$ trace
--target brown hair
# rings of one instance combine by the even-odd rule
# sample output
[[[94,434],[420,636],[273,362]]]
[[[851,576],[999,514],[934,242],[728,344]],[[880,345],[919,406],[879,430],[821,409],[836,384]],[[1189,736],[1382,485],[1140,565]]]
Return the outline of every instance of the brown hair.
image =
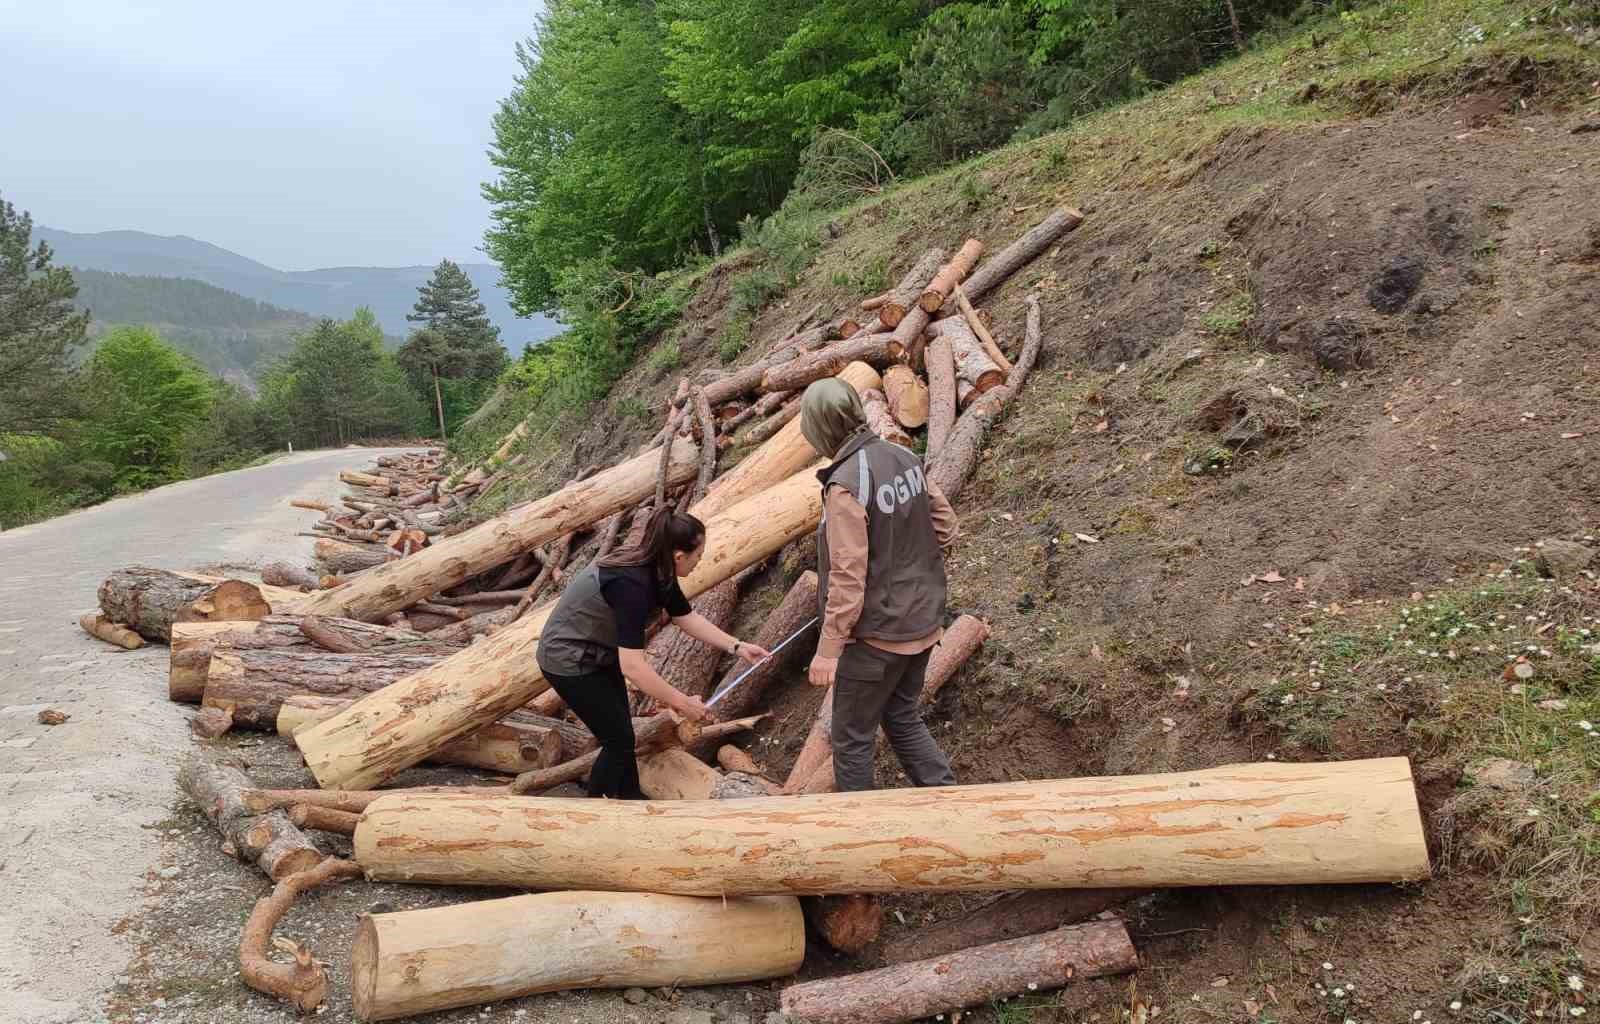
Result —
[[[695,516],[675,513],[670,506],[663,505],[652,513],[639,543],[615,550],[599,562],[604,567],[652,566],[656,569],[658,587],[668,588],[675,578],[674,553],[694,551],[707,533],[703,522]]]

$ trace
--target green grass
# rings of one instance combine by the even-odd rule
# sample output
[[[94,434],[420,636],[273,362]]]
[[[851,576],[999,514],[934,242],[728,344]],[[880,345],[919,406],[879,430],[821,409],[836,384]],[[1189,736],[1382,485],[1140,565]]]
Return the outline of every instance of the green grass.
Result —
[[[646,366],[650,373],[657,379],[679,368],[683,363],[683,355],[676,337],[660,342],[651,352],[646,361]]]
[[[719,336],[717,344],[718,355],[723,363],[731,363],[748,348],[752,339],[752,319],[747,313],[732,317]]]

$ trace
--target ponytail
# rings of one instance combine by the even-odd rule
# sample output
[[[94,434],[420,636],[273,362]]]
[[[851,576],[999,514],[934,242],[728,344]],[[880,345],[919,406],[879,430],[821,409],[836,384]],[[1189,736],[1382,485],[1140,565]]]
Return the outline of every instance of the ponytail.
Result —
[[[667,588],[675,578],[674,553],[694,551],[701,544],[706,532],[704,524],[695,516],[675,513],[670,506],[664,505],[652,511],[640,542],[615,550],[599,562],[601,566],[611,568],[649,565],[656,569],[658,587]]]

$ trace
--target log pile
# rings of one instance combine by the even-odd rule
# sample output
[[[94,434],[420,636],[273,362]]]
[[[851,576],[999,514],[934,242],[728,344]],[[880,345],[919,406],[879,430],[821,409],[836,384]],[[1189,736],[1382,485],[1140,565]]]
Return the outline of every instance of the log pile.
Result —
[[[474,525],[468,503],[495,490],[522,464],[528,425],[518,425],[482,464],[452,465],[439,450],[380,456],[367,470],[342,472],[343,497],[291,502],[313,513],[314,562],[272,561],[255,582],[134,567],[109,577],[83,629],[121,647],[169,643],[169,697],[200,706],[196,735],[258,728],[296,745],[317,788],[262,790],[238,769],[195,760],[184,768],[182,786],[222,833],[224,849],[280,883],[253,913],[240,946],[242,979],[308,1013],[321,1004],[329,979],[310,951],[271,936],[299,892],[342,878],[547,890],[534,895],[362,917],[349,970],[357,1015],[377,1021],[565,988],[719,984],[792,975],[804,960],[806,929],[847,957],[875,951],[890,968],[790,986],[782,1006],[795,1020],[880,1022],[929,1017],[1030,990],[1135,968],[1137,956],[1119,920],[1085,920],[1154,887],[1392,881],[1425,877],[1428,867],[1408,764],[1396,759],[1325,765],[1243,765],[1185,774],[854,793],[834,793],[830,691],[798,756],[787,766],[733,745],[760,723],[782,668],[808,659],[815,636],[751,671],[668,627],[649,644],[648,657],[677,688],[720,699],[712,720],[690,729],[642,699],[633,704],[644,802],[569,800],[549,790],[584,779],[598,755],[594,738],[553,697],[534,660],[542,628],[565,582],[636,532],[659,506],[692,511],[708,524],[706,552],[681,587],[706,618],[732,624],[755,570],[816,529],[821,512],[814,453],[798,428],[798,395],[812,381],[836,374],[860,391],[873,429],[899,445],[925,448],[928,477],[954,497],[980,460],[989,430],[1024,386],[1044,343],[1038,298],[1027,297],[1022,338],[1004,338],[983,307],[999,284],[1078,225],[1082,215],[1063,208],[997,251],[972,238],[919,254],[895,286],[851,311],[813,309],[746,365],[681,381],[652,440],[613,465],[586,468],[554,491]],[[977,911],[884,940],[881,893],[992,890],[997,898]],[[972,616],[956,616],[929,661],[925,707],[981,647],[990,627]],[[750,638],[771,649],[816,615],[817,576],[801,571]],[[502,777],[498,785],[376,788],[420,763],[465,766]],[[327,836],[350,836],[352,861],[325,857]]]

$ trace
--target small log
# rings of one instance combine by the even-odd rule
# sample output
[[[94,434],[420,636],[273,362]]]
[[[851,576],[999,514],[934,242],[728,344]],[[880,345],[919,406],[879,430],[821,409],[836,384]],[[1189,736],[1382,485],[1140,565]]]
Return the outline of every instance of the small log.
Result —
[[[793,974],[804,960],[804,918],[792,896],[725,900],[601,892],[552,892],[410,911],[362,916],[352,951],[350,972],[356,1017],[374,1022],[570,988],[684,987],[727,984]]]
[[[902,963],[947,955],[963,949],[1039,933],[1081,922],[1141,895],[1145,890],[1125,888],[1121,889],[1078,889],[1025,891],[1005,894],[952,919],[937,922],[888,941],[878,951],[884,963]]]
[[[522,795],[541,792],[562,784],[581,780],[586,776],[597,758],[599,751],[594,750],[550,768],[522,773],[510,784],[511,793]],[[635,721],[636,753],[647,754],[677,742],[676,723],[671,716],[663,714]],[[765,715],[706,725],[701,737],[709,743],[753,728]]]
[[[276,561],[265,564],[261,572],[263,582],[270,585],[304,589],[308,591],[318,589],[320,582],[318,576],[305,568],[281,561]]]
[[[946,260],[946,250],[935,247],[925,252],[906,273],[890,294],[889,299],[878,309],[880,329],[891,330],[896,329],[911,308],[917,308],[917,301],[928,284]]]
[[[930,314],[938,311],[959,283],[969,275],[984,250],[983,242],[976,239],[968,239],[954,257],[940,269],[923,292],[918,301],[919,307]]]
[[[846,340],[861,332],[862,324],[856,320],[849,318],[844,318],[838,322],[834,332],[837,339]]]
[[[279,711],[286,697],[309,695],[353,699],[365,696],[415,672],[438,664],[443,658],[436,656],[372,654],[344,655],[302,650],[214,650],[211,657],[202,704],[232,712],[234,726],[258,730],[275,730]]]
[[[358,819],[359,814],[306,804],[299,804],[290,808],[289,815],[291,822],[300,828],[324,831],[353,836]]]
[[[777,412],[750,429],[744,440],[747,444],[762,444],[769,440],[798,416],[800,405],[799,397],[794,397],[782,405]],[[775,392],[774,394],[785,395],[789,392]]]
[[[1074,209],[1063,207],[1054,211],[1037,225],[983,263],[963,285],[971,303],[980,302],[1019,268],[1031,262],[1059,238],[1079,226],[1083,220],[1083,214]]]
[[[816,615],[818,579],[814,571],[807,570],[796,580],[777,607],[768,616],[753,638],[754,643],[771,650]],[[772,681],[777,678],[786,656],[793,656],[787,650],[784,654],[769,660],[751,671],[738,685],[738,690],[721,697],[713,713],[721,720],[730,720],[743,717],[755,711]],[[748,666],[738,660],[712,691],[721,695]]]
[[[885,395],[880,390],[870,389],[860,394],[866,416],[866,421],[880,437],[894,444],[909,447],[912,443],[910,436],[902,429],[891,412]]]
[[[254,788],[249,779],[237,769],[209,763],[198,757],[190,757],[179,771],[179,784],[219,830],[241,859],[255,864],[275,881],[315,866],[323,858],[315,846],[278,810],[261,813],[252,813],[243,802],[243,791]]]
[[[781,409],[790,396],[788,392],[772,392],[762,396],[757,400],[747,405],[730,418],[724,419],[718,433],[725,438],[729,437],[745,423],[753,419],[764,419]]]
[[[838,375],[852,362],[863,362],[875,366],[884,366],[903,359],[905,348],[894,336],[886,333],[859,335],[767,370],[760,383],[763,391],[789,391],[801,389],[818,379]]]
[[[555,720],[531,720],[535,717],[514,712],[497,722],[487,725],[442,747],[428,758],[427,763],[466,766],[507,775],[549,768],[595,747],[595,741],[586,731]],[[291,739],[297,729],[324,721],[348,707],[351,701],[306,695],[286,697],[279,709],[275,731]],[[577,739],[568,736],[568,731],[580,733]]]
[[[321,538],[314,544],[314,559],[324,573],[337,575],[352,574],[390,562],[390,553],[380,547],[359,546],[328,538]]]
[[[395,493],[396,487],[387,477],[350,470],[344,470],[339,473],[340,481],[354,486],[372,488],[391,494]]]
[[[892,291],[887,291],[876,296],[863,300],[860,304],[860,309],[869,312],[877,310],[891,299],[893,295]]]
[[[398,794],[422,794],[470,797],[485,795],[507,795],[511,791],[504,785],[491,786],[463,785],[416,787],[369,791],[346,791],[311,789],[247,789],[242,792],[242,803],[250,813],[261,814],[274,810],[289,810],[298,805],[312,806],[358,814],[379,797]]]
[[[990,628],[987,623],[971,615],[962,614],[948,628],[930,656],[920,700],[922,706],[926,707],[934,702],[942,688],[990,636]]]
[[[190,721],[189,725],[192,734],[199,738],[208,740],[215,739],[228,732],[233,724],[232,712],[226,709],[210,707],[202,707]]]
[[[174,622],[261,619],[273,610],[259,588],[243,581],[197,577],[145,567],[131,567],[114,571],[99,587],[100,608],[111,622],[122,623],[147,639],[168,642]]]
[[[464,625],[465,621],[452,615],[437,614],[421,611],[407,611],[406,618],[410,624],[410,628],[423,633],[430,633],[451,626]]]
[[[831,761],[831,727],[833,704],[833,690],[830,686],[825,694],[812,727],[808,734],[783,786],[784,793],[794,793],[826,761]]]
[[[415,618],[417,612],[435,616],[454,622],[460,622],[472,617],[472,613],[455,606],[437,604],[431,601],[420,601],[406,610],[408,617]]]
[[[457,596],[436,595],[429,604],[460,608],[485,604],[498,604],[515,603],[521,598],[524,592],[521,588],[516,590],[485,591]]]
[[[958,393],[952,348],[947,338],[937,334],[929,343],[925,352],[926,371],[929,384],[926,461],[931,464],[945,448],[956,420]]]
[[[988,1003],[1013,995],[1062,987],[1077,979],[1102,977],[1133,971],[1139,958],[1121,921],[1099,921],[972,949],[941,958],[913,962],[845,976],[790,985],[782,991],[781,1008],[785,1015],[814,1024],[895,1024]]]
[[[720,773],[680,747],[671,747],[639,758],[638,764],[641,789],[648,798],[654,800],[707,800],[723,777]]]
[[[957,315],[940,320],[933,329],[939,336],[949,339],[954,356],[957,378],[970,383],[979,395],[1005,383],[1006,375],[992,359],[984,348],[964,316]]]
[[[361,870],[354,862],[329,857],[309,869],[292,874],[278,881],[272,893],[256,902],[243,930],[239,945],[240,974],[243,981],[251,987],[288,1003],[302,1014],[315,1011],[325,1002],[327,986],[326,973],[309,948],[299,943],[273,939],[272,932],[291,907],[300,893],[329,881],[360,878]],[[285,964],[272,961],[267,953],[269,944],[292,953],[293,963]]]
[[[897,365],[889,368],[883,374],[884,391],[889,408],[895,420],[904,428],[913,429],[924,426],[928,421],[930,401],[929,388],[913,370],[906,366]]]
[[[146,640],[135,631],[119,623],[113,622],[101,613],[89,612],[79,618],[80,627],[91,636],[127,650],[135,650],[144,646]]]
[[[1002,371],[1009,372],[1012,366],[989,330],[983,319],[972,305],[961,286],[957,284],[955,291],[959,309],[986,352]]]
[[[759,776],[764,774],[764,770],[754,761],[746,751],[732,744],[726,744],[718,748],[717,755],[718,764],[728,772],[738,772]]]
[[[878,938],[881,933],[884,915],[881,901],[875,896],[858,894],[834,896],[830,895],[802,898],[802,907],[814,930],[834,950],[850,956],[859,955]]]
[[[302,499],[294,499],[289,502],[291,507],[321,512],[325,514],[331,514],[334,507],[326,502]]]
[[[691,502],[699,502],[705,495],[716,474],[717,440],[717,422],[713,416],[704,390],[696,389],[692,396],[692,403],[699,432],[700,464],[698,475],[692,490]]]

